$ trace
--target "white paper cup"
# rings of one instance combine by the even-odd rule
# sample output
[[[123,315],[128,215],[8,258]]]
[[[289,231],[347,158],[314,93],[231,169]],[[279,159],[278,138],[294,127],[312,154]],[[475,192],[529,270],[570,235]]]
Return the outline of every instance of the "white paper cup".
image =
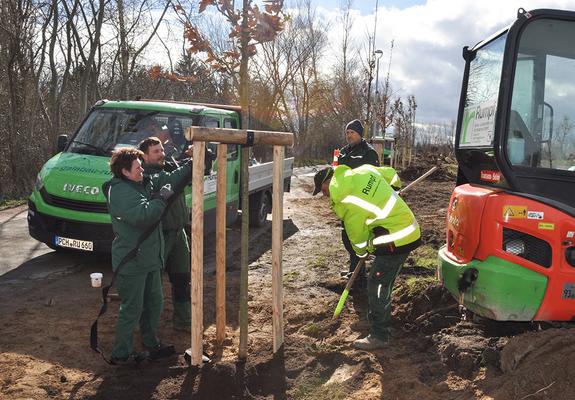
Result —
[[[96,273],[91,273],[90,275],[92,287],[99,288],[97,287],[101,287],[103,275],[102,273]]]

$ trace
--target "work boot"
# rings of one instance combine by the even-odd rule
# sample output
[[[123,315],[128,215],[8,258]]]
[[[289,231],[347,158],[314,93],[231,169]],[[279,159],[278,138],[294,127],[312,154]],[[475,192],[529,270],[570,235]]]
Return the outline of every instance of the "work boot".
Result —
[[[148,359],[152,361],[156,361],[161,359],[169,357],[177,353],[173,345],[167,345],[160,343],[153,347],[146,347],[149,354]]]
[[[112,356],[110,359],[110,364],[117,366],[131,365],[135,365],[139,364],[144,361],[149,357],[149,353],[145,351],[143,352],[135,352],[124,358]]]
[[[362,339],[356,340],[353,345],[357,349],[369,351],[380,349],[386,346],[390,342],[387,340],[380,339],[370,334],[366,337]]]
[[[184,355],[184,359],[188,366],[191,366],[191,348],[189,348],[185,351]],[[207,354],[208,353],[203,352],[202,357],[202,361],[203,363],[207,363],[211,362],[211,360]]]

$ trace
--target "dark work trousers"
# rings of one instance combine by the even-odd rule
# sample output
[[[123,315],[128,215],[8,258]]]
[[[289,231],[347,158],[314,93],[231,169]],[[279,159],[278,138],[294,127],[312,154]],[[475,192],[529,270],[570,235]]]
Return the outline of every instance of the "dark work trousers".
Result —
[[[165,268],[171,284],[171,288],[173,307],[173,316],[172,323],[175,328],[187,330],[191,330],[190,277],[190,250],[187,236],[183,228],[179,230],[163,230],[165,245]]]
[[[163,303],[161,272],[159,267],[155,271],[134,275],[125,275],[120,273],[117,277],[117,287],[121,302],[116,328],[115,341],[112,352],[113,357],[126,360],[133,351],[133,334],[139,322],[143,344],[148,347],[155,347],[160,343],[157,335]]]
[[[370,323],[370,334],[384,341],[389,341],[391,333],[391,296],[394,283],[399,272],[409,253],[404,254],[382,255],[377,255],[370,270],[368,281],[368,298],[369,304],[368,319]]]

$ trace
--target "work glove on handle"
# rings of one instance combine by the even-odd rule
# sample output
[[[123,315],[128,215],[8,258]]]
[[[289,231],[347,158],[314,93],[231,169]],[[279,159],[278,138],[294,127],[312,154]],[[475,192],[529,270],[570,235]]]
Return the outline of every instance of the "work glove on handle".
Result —
[[[161,187],[161,188],[153,197],[161,200],[167,203],[168,199],[174,195],[174,193],[172,189],[171,188],[171,184],[167,184]]]

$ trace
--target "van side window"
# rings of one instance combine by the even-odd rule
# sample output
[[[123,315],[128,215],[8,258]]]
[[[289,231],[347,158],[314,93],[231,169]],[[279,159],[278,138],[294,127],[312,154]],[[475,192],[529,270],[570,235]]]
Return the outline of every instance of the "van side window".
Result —
[[[206,116],[202,118],[201,126],[212,128],[219,128],[220,126],[219,120],[218,119],[213,117]]]
[[[227,117],[224,121],[224,128],[226,128],[237,129],[237,125],[236,121],[232,119],[227,119]]]

